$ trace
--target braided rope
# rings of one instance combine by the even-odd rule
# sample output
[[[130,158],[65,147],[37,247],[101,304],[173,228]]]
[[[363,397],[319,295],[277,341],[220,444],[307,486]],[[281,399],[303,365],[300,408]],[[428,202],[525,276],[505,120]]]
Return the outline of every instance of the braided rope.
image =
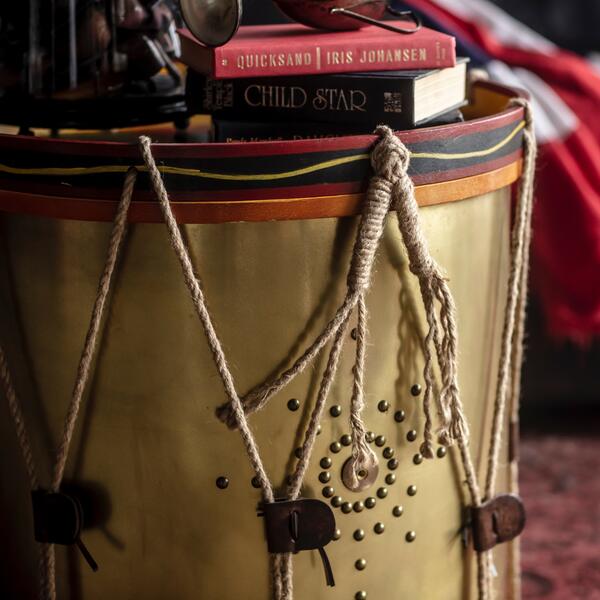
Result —
[[[111,288],[115,266],[121,249],[127,227],[127,216],[138,171],[131,167],[127,172],[120,200],[113,223],[104,267],[99,283],[90,321],[78,367],[73,391],[67,411],[62,434],[54,463],[51,487],[51,491],[58,491],[62,482],[70,445],[94,357],[96,353],[100,328],[107,298]],[[38,489],[39,485],[33,454],[23,414],[21,402],[15,389],[4,350],[0,344],[0,378],[7,401],[19,444],[28,472],[32,491]],[[40,600],[56,600],[55,563],[55,552],[53,544],[39,543]]]

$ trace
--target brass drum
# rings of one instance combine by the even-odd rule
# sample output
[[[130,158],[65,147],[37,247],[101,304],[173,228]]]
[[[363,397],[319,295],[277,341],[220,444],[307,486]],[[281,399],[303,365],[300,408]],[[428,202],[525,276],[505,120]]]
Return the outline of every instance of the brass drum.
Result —
[[[270,582],[263,520],[256,515],[260,496],[238,432],[229,430],[214,414],[226,398],[161,218],[142,181],[132,203],[131,222],[102,331],[101,344],[71,449],[64,486],[78,488],[93,508],[82,537],[101,568],[93,574],[74,547],[56,546],[58,599],[268,599]],[[300,600],[350,600],[354,598],[456,600],[476,598],[474,552],[463,544],[467,494],[457,450],[438,447],[435,459],[425,461],[418,451],[422,432],[423,310],[417,283],[408,270],[397,227],[389,220],[379,251],[367,304],[370,312],[364,419],[380,463],[378,478],[357,493],[345,488],[341,469],[350,455],[348,418],[354,338],[349,332],[303,489],[303,497],[322,499],[333,507],[338,532],[327,549],[337,586],[327,587],[317,552],[302,552],[294,557],[295,597]],[[194,194],[173,180],[166,183],[239,390],[247,390],[289,365],[325,325],[343,296],[362,190],[335,179],[302,182],[294,192],[280,183],[264,190],[248,183],[239,194],[212,187]],[[119,184],[95,176],[91,183],[70,168],[94,163],[136,164],[136,146],[114,144],[92,157],[99,143],[87,142],[87,155],[66,141],[40,147],[45,159],[15,145],[15,136],[2,136],[1,216],[0,331],[22,402],[43,484],[47,482],[106,252]],[[457,308],[460,343],[459,381],[472,433],[471,444],[475,465],[484,477],[508,270],[512,182],[519,176],[521,109],[501,110],[512,91],[481,85],[464,134],[445,135],[448,126],[406,134],[411,151],[435,155],[459,142],[478,151],[493,148],[469,164],[426,167],[413,160],[423,227],[434,257],[446,271]],[[37,555],[33,535],[29,485],[6,404],[0,403],[0,510],[5,556],[0,566],[5,598],[35,598],[37,593]],[[274,486],[282,486],[294,465],[324,365],[324,355],[249,420]],[[499,598],[515,598],[512,544],[505,544],[494,551]],[[507,490],[509,473],[507,444],[502,450],[499,490]],[[168,164],[167,154],[181,147],[156,146],[157,158]],[[203,165],[203,147],[190,145],[185,160],[198,148],[195,169]],[[288,142],[287,153],[308,152],[307,144]],[[216,144],[215,157],[227,166],[227,147]],[[254,144],[255,153],[269,152],[270,144]],[[334,147],[326,140],[316,143],[321,153]],[[46,160],[63,175],[43,171]],[[374,138],[366,136],[355,143],[368,146]],[[20,155],[33,163],[18,164]]]

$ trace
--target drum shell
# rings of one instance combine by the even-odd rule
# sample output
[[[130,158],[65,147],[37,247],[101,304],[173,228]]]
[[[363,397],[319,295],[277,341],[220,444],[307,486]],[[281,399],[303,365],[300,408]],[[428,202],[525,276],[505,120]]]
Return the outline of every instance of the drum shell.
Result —
[[[93,574],[72,548],[57,548],[58,598],[207,598],[268,598],[268,561],[262,523],[255,513],[260,494],[251,484],[252,473],[238,433],[229,430],[213,416],[225,396],[163,225],[137,224],[131,227],[103,330],[102,343],[67,467],[67,477],[97,491],[99,522],[82,535],[101,567]],[[376,497],[376,507],[347,515],[334,508],[341,537],[327,547],[338,585],[327,589],[317,553],[305,552],[295,557],[294,579],[297,599],[351,598],[361,589],[371,598],[407,598],[447,600],[474,598],[475,567],[471,551],[464,551],[460,532],[467,495],[457,454],[414,464],[423,425],[420,396],[411,396],[411,386],[422,383],[424,319],[417,285],[407,266],[394,216],[390,216],[378,255],[367,303],[370,310],[365,419],[368,429],[387,438],[384,447],[375,446],[382,463],[377,486],[356,495],[343,487],[339,473],[350,448],[333,454],[328,447],[347,433],[354,341],[348,334],[342,363],[327,406],[341,405],[341,417],[325,413],[303,493],[321,499],[320,458],[331,457],[330,484],[346,502]],[[357,219],[348,218],[184,226],[186,237],[239,390],[244,392],[287,364],[325,324],[342,298]],[[3,218],[3,251],[0,329],[25,409],[43,482],[48,481],[50,451],[59,437],[108,241],[110,225],[5,214]],[[433,256],[446,270],[457,307],[460,338],[460,386],[472,432],[472,453],[482,476],[485,468],[508,268],[510,192],[507,187],[482,196],[421,209],[423,225]],[[36,596],[37,558],[32,530],[27,479],[7,410],[2,403],[2,515],[14,549],[2,564],[10,595],[26,598]],[[279,487],[292,467],[324,364],[321,359],[250,419],[271,480]],[[511,598],[508,544],[495,551],[500,597]],[[388,469],[381,453],[388,445],[400,462],[385,499],[376,496]],[[214,484],[221,475],[230,480],[223,491]],[[300,410],[289,411],[287,401],[298,398]],[[502,470],[498,489],[505,489],[508,470]],[[364,541],[353,540],[355,529],[365,530]],[[380,399],[390,403],[387,413],[377,409]],[[401,518],[391,515],[395,505],[404,506]],[[368,565],[360,572],[354,562],[363,557]],[[393,420],[397,410],[406,412],[403,423]],[[411,429],[418,432],[417,442],[406,439]],[[381,535],[373,531],[378,521],[386,527]],[[414,543],[405,540],[408,531],[417,532]],[[410,484],[418,488],[415,496],[406,494]],[[500,464],[507,464],[505,446]]]

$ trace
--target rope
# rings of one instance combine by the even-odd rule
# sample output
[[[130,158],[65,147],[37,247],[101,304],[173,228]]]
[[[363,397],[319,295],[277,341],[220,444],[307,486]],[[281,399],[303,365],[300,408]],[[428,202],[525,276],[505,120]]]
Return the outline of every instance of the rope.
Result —
[[[523,341],[527,299],[529,260],[529,252],[531,237],[531,223],[533,207],[534,179],[537,150],[531,104],[523,99],[512,99],[510,105],[523,107],[526,125],[523,134],[524,143],[523,162],[523,170],[516,207],[511,239],[511,260],[501,346],[501,352],[493,414],[490,446],[488,456],[485,489],[485,500],[490,499],[494,496],[505,417],[507,400],[511,411],[510,422],[517,423],[524,346]],[[485,552],[488,570],[493,570],[493,558],[492,551]],[[516,468],[511,468],[511,491],[516,491]],[[494,590],[490,583],[490,599],[494,598]]]
[[[127,226],[127,216],[138,171],[132,168],[127,172],[120,200],[111,231],[104,269],[100,279],[90,321],[78,367],[73,391],[65,419],[63,431],[54,463],[51,487],[51,491],[58,491],[62,482],[70,445],[82,400],[98,344],[98,334],[113,279],[114,270],[122,245]],[[15,389],[4,350],[0,344],[0,378],[14,424],[17,437],[28,472],[32,491],[40,488],[29,437],[27,432],[21,403]],[[56,600],[55,565],[55,553],[53,544],[39,543],[40,600]]]

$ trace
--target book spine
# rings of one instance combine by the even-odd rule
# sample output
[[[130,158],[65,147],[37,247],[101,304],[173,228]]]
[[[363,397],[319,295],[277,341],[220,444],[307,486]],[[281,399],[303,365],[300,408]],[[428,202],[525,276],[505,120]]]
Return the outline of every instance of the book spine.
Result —
[[[229,143],[236,142],[246,142],[292,140],[315,139],[353,135],[366,135],[372,133],[371,129],[358,126],[350,127],[333,124],[317,123],[313,122],[297,123],[259,122],[251,121],[233,121],[232,120],[213,118],[212,141]]]
[[[399,35],[393,38],[371,39],[337,42],[333,39],[318,45],[307,44],[299,48],[283,45],[279,42],[272,45],[266,44],[254,49],[234,47],[226,45],[215,49],[213,73],[215,78],[242,78],[272,76],[305,75],[367,71],[426,69],[455,66],[455,39],[450,36],[428,39],[410,35]]]
[[[359,123],[374,126],[383,121],[395,128],[409,128],[414,126],[414,80],[409,78],[341,76],[288,77],[214,80],[190,71],[186,85],[188,105],[193,113],[209,113],[221,118],[255,120],[300,120],[331,123]]]

